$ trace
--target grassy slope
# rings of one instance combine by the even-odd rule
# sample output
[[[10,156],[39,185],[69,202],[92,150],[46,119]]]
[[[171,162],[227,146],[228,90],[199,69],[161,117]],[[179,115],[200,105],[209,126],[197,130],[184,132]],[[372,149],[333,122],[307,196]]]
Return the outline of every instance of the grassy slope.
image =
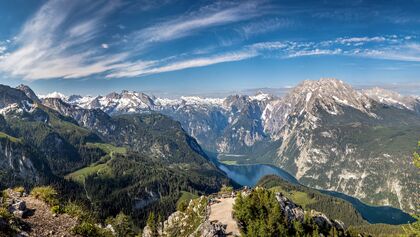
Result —
[[[276,192],[280,192],[288,198],[295,202],[296,204],[301,205],[304,209],[307,208],[308,205],[316,203],[317,201],[316,199],[309,196],[308,193],[303,192],[294,190],[289,190],[287,191],[280,186],[276,186],[269,189],[272,190]]]
[[[101,160],[83,168],[66,175],[66,178],[74,181],[78,183],[83,184],[86,177],[95,174],[97,174],[101,176],[110,177],[112,176],[112,172],[110,167],[108,166],[108,162],[110,162],[114,154],[126,154],[126,147],[117,147],[110,144],[102,143],[87,143],[85,146],[89,148],[98,148],[102,150],[107,154]]]
[[[181,191],[181,195],[179,199],[178,200],[176,205],[178,206],[180,202],[186,201],[187,205],[188,204],[190,200],[197,198],[198,198],[198,196],[192,193],[184,191]]]

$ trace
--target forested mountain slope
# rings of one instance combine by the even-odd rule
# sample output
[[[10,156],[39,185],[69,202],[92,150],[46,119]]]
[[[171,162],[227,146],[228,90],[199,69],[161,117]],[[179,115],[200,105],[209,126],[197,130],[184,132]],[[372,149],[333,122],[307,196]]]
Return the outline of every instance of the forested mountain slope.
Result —
[[[176,201],[184,191],[202,194],[218,190],[222,184],[228,184],[228,179],[209,160],[196,141],[184,131],[179,123],[159,114],[137,115],[128,115],[112,117],[99,110],[77,110],[54,107],[53,102],[40,104],[36,98],[29,98],[26,94],[33,95],[27,88],[23,91],[5,86],[0,87],[2,98],[0,104],[1,122],[0,129],[0,165],[0,174],[1,184],[5,187],[12,187],[18,185],[29,187],[42,184],[51,184],[59,188],[62,194],[89,203],[101,218],[115,215],[122,211],[133,216],[139,226],[145,221],[144,216],[151,210],[157,210],[165,215],[174,210]],[[74,180],[71,174],[84,171],[82,177]],[[54,105],[70,106],[59,101]],[[85,118],[85,123],[79,123]],[[99,116],[89,117],[93,114]]]

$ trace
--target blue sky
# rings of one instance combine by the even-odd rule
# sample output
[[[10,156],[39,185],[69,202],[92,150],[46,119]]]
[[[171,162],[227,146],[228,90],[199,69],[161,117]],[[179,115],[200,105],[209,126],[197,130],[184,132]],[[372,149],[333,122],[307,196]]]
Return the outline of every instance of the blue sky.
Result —
[[[287,88],[307,79],[318,79],[322,77],[336,77],[358,87],[380,86],[397,90],[405,94],[420,94],[420,1],[328,1],[244,1],[235,1],[123,0],[56,0],[52,1],[26,0],[0,0],[0,83],[14,86],[22,83],[27,84],[40,94],[59,90],[67,94],[103,94],[124,89],[143,91],[155,94],[178,95],[201,94],[206,95],[244,91],[254,88]]]

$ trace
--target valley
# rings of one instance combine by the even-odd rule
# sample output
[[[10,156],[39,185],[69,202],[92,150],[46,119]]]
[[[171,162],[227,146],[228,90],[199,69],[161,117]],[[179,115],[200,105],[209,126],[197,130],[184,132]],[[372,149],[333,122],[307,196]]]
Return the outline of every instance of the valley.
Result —
[[[370,237],[420,237],[420,0],[386,1],[347,0],[341,1],[273,0],[0,0],[0,237]]]
[[[379,102],[335,79],[323,79],[304,83],[282,98],[260,93],[254,96],[230,96],[224,99],[188,98],[173,100],[150,97],[141,93],[126,91],[96,98],[75,96],[64,97],[37,96],[29,87],[21,85],[17,88],[2,86],[3,99],[1,111],[2,119],[0,142],[2,168],[0,172],[1,188],[23,186],[27,189],[41,185],[54,185],[63,200],[75,200],[91,211],[95,221],[100,222],[123,213],[131,218],[136,228],[143,227],[152,213],[159,213],[162,219],[171,216],[179,206],[203,196],[212,195],[227,186],[236,188],[261,186],[286,197],[299,205],[305,212],[318,211],[352,226],[375,224],[399,225],[417,221],[410,214],[416,214],[419,172],[412,164],[411,154],[415,149],[420,126],[420,116],[414,107],[402,107]]]
[[[340,192],[358,198],[371,205],[390,205],[412,213],[418,213],[419,173],[412,164],[412,153],[415,149],[420,131],[420,115],[417,109],[420,103],[420,99],[415,97],[405,97],[392,92],[377,88],[360,91],[353,89],[350,85],[335,79],[323,79],[315,81],[305,81],[292,89],[283,97],[262,93],[250,96],[244,95],[234,95],[223,98],[182,97],[178,99],[157,98],[140,92],[126,91],[97,97],[67,96],[56,93],[54,98],[47,96],[41,96],[50,106],[79,121],[81,125],[91,126],[87,121],[97,116],[87,114],[99,109],[110,115],[145,113],[162,113],[181,123],[182,128],[198,142],[209,155],[220,154],[221,160],[235,164],[251,164],[256,163],[271,164],[285,170],[294,176],[303,184],[314,188]]]
[[[368,205],[355,198],[345,194],[337,192],[317,189],[311,189],[312,192],[317,192],[342,199],[352,204],[352,205],[361,215],[367,221],[372,224],[380,224],[380,223],[396,225],[416,221],[413,217],[399,209],[386,206],[376,206]],[[242,186],[255,187],[265,176],[274,175],[279,177],[291,185],[302,186],[295,178],[285,171],[280,168],[269,165],[258,164],[250,165],[228,165],[219,163],[217,166],[226,173],[228,177]],[[312,202],[309,198],[304,195],[303,199],[303,203]],[[305,187],[305,188],[309,189],[311,188]],[[302,193],[298,194],[296,195],[301,195]]]

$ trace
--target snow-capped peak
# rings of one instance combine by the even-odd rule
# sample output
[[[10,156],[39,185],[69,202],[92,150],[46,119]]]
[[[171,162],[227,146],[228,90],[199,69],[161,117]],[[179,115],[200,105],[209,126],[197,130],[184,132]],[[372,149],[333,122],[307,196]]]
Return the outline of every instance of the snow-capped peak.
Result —
[[[182,96],[181,99],[185,104],[190,105],[222,105],[225,99],[223,98],[204,98],[196,96]]]
[[[288,129],[283,130],[282,127],[290,125],[290,118],[296,118],[296,121],[301,120],[306,122],[299,122],[312,129],[316,128],[319,118],[317,109],[321,108],[326,112],[334,116],[344,113],[343,106],[354,108],[372,117],[378,117],[371,110],[371,100],[363,94],[355,90],[349,85],[339,80],[326,78],[314,81],[312,80],[307,80],[298,85],[284,97],[280,99],[271,101],[265,108],[262,118],[264,122],[265,131],[269,131],[274,138],[279,138],[288,133]]]
[[[249,97],[251,100],[264,101],[268,100],[272,98],[272,95],[266,93],[260,92],[257,93],[257,94],[253,96],[249,96]]]
[[[339,108],[334,105],[337,103],[346,106],[352,107],[356,109],[374,116],[373,114],[370,114],[369,110],[371,106],[370,99],[365,95],[355,90],[349,85],[339,80],[331,78],[325,78],[315,81],[306,80],[295,88],[292,91],[287,97],[290,99],[295,100],[304,99],[305,108],[314,105],[313,101],[318,101],[323,108],[330,114],[336,114],[340,113]]]
[[[398,92],[391,91],[377,87],[373,87],[375,88],[364,90],[363,89],[363,93],[372,99],[378,102],[399,108],[403,108],[411,110],[413,110],[416,103],[418,103],[419,99],[413,96],[403,96],[397,93]]]
[[[63,94],[59,92],[54,92],[44,95],[39,95],[38,97],[42,99],[49,98],[58,98],[63,100],[67,100],[67,96],[66,96]]]
[[[173,106],[181,104],[183,102],[179,99],[175,99],[163,98],[156,98],[155,100],[155,104],[159,105],[160,106]]]

